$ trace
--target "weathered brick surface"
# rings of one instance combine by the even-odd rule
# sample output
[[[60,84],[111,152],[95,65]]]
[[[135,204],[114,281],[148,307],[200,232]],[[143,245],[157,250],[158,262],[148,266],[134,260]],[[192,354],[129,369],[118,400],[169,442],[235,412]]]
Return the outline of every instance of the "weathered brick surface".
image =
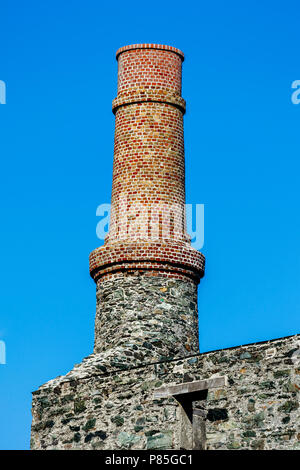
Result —
[[[148,270],[152,272],[159,271],[158,275],[177,278],[191,277],[197,284],[204,273],[204,256],[191,247],[189,237],[186,232],[185,209],[185,172],[183,122],[183,115],[185,111],[185,102],[181,96],[181,73],[184,56],[180,50],[169,46],[149,44],[141,44],[123,47],[117,51],[118,69],[118,94],[113,103],[113,111],[116,119],[115,126],[114,158],[110,229],[104,245],[90,254],[90,272],[95,281],[112,273],[135,269],[143,273]]]
[[[163,90],[167,90],[177,95],[181,95],[181,65],[184,58],[184,54],[180,50],[170,46],[166,46],[151,44],[135,44],[137,45],[126,46],[119,49],[116,54],[119,66],[118,77],[118,95],[128,94],[132,91],[134,95],[136,88],[148,89],[158,91]]]

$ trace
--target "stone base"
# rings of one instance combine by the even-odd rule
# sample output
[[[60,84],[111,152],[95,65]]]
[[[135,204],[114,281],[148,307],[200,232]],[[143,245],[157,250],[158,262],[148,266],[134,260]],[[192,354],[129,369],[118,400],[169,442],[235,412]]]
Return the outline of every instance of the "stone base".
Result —
[[[68,374],[50,381],[33,393],[33,418],[31,444],[32,449],[218,449],[300,449],[299,410],[300,368],[300,335],[266,342],[196,355],[189,357],[136,367],[126,370],[109,365],[109,359],[103,354],[92,354]]]
[[[189,355],[199,352],[198,335],[197,285],[189,279],[172,279],[160,276],[120,273],[111,278],[103,278],[97,282],[97,304],[95,326],[95,353],[103,353],[105,358],[112,356],[113,365],[119,364],[135,366]]]

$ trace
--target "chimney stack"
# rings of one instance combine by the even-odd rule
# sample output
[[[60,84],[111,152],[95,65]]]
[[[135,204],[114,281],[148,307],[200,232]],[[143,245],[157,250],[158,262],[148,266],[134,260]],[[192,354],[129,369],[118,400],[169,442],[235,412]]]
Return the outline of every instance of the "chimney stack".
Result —
[[[127,366],[153,362],[198,353],[197,285],[204,274],[204,256],[190,246],[190,238],[186,232],[185,209],[185,171],[183,121],[185,102],[181,95],[181,73],[184,56],[180,50],[170,46],[150,44],[137,44],[120,48],[117,52],[118,70],[118,93],[112,106],[115,117],[115,134],[110,226],[104,245],[93,251],[90,256],[90,272],[97,285],[97,306],[95,326],[95,353],[108,352],[115,353],[116,361]]]

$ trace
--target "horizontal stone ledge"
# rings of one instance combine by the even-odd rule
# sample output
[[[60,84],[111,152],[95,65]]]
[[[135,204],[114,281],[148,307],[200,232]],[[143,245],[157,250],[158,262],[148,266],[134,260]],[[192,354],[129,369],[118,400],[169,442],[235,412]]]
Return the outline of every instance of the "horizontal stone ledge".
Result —
[[[201,416],[199,417],[203,418],[207,415],[206,414],[204,410],[197,409],[193,409],[193,415],[196,416]]]
[[[210,379],[195,381],[167,387],[164,387],[154,392],[154,398],[164,398],[179,395],[187,394],[192,393],[198,391],[205,390],[213,388],[218,388],[226,386],[226,376],[221,376],[219,377],[215,377]]]

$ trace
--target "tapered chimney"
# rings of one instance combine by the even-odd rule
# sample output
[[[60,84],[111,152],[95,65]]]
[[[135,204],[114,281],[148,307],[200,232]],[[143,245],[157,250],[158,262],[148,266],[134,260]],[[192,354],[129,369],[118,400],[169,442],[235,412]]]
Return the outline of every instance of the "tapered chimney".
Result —
[[[115,137],[110,229],[104,244],[90,254],[90,272],[97,285],[97,309],[95,327],[95,353],[115,349],[119,361],[129,364],[154,361],[183,356],[198,352],[197,284],[204,273],[204,256],[192,247],[186,230],[185,211],[185,169],[183,123],[185,102],[181,95],[181,74],[184,55],[180,50],[170,46],[150,44],[138,44],[124,47],[117,51],[118,71],[118,95],[113,101],[113,112],[115,116]]]

